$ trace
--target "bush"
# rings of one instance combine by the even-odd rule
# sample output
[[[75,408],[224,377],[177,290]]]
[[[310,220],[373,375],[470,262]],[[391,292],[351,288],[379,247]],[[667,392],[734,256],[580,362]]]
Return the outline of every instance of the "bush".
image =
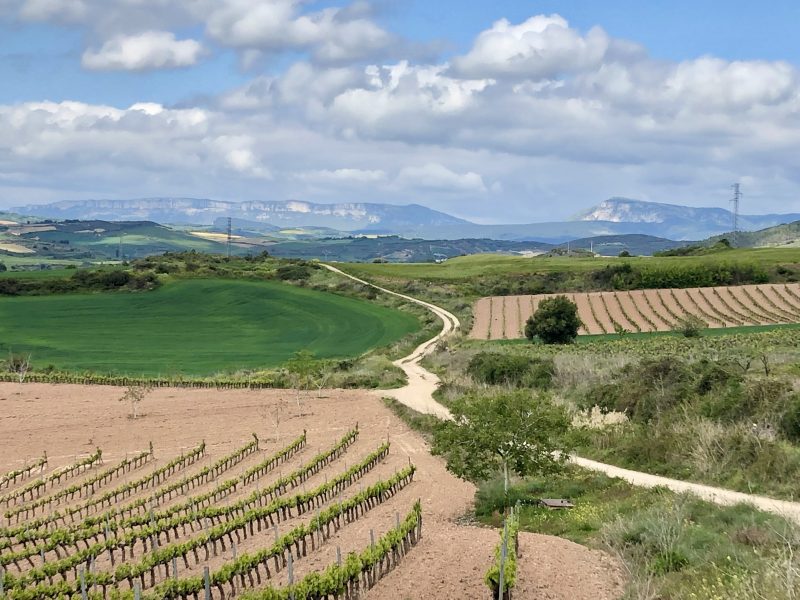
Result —
[[[800,394],[796,393],[789,400],[785,411],[780,422],[780,428],[783,435],[789,440],[795,443],[800,443]]]
[[[309,279],[311,275],[311,270],[307,265],[293,264],[280,266],[276,271],[276,275],[278,279],[287,281],[290,280],[296,281]]]
[[[701,331],[707,327],[707,324],[698,317],[694,315],[688,315],[677,320],[673,331],[680,333],[687,338],[695,338],[701,336]]]
[[[551,385],[555,369],[554,361],[549,358],[528,358],[522,355],[506,354],[487,352],[480,352],[472,358],[467,368],[467,372],[476,381],[490,385],[507,385],[521,387],[533,387],[547,390]]]
[[[547,344],[564,344],[573,342],[576,338],[582,323],[578,315],[577,305],[564,296],[556,296],[542,301],[536,311],[528,320],[525,327],[525,335],[529,339],[537,338]]]

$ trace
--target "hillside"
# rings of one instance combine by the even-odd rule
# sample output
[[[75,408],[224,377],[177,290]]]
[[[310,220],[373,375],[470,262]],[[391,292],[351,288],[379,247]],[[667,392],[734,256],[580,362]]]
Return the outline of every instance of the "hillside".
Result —
[[[13,254],[34,256],[40,259],[63,259],[82,260],[123,258],[128,259],[173,251],[194,250],[202,252],[224,252],[225,245],[214,240],[204,239],[153,222],[143,221],[129,222],[125,221],[115,222],[97,220],[83,221],[72,220],[63,222],[49,221],[11,225],[0,225],[0,250]]]
[[[800,220],[751,232],[738,232],[736,235],[736,243],[737,247],[759,247],[782,246],[796,246],[800,245]],[[724,238],[729,240],[733,240],[733,234],[729,232],[725,234],[713,237],[708,241],[715,242]]]
[[[538,223],[478,224],[416,204],[400,205],[373,203],[352,203],[322,204],[295,200],[231,202],[185,198],[143,198],[145,199],[67,201],[50,204],[25,206],[13,210],[26,214],[35,214],[54,219],[144,220],[168,224],[214,225],[218,228],[226,228],[228,216],[233,219],[236,227],[253,231],[266,232],[289,228],[323,228],[345,234],[375,234],[428,239],[488,239],[512,241],[536,241],[557,244],[580,238],[637,234],[677,240],[698,240],[729,231],[732,220],[730,212],[721,208],[695,208],[618,198],[609,199],[569,220]],[[743,215],[739,221],[743,230],[759,229],[800,219],[800,214],[781,215]]]
[[[575,216],[573,220],[636,223],[656,223],[672,227],[693,222],[716,228],[721,227],[729,230],[733,221],[733,213],[726,209],[715,207],[702,207],[698,208],[685,206],[641,201],[625,198],[611,198]],[[752,229],[768,227],[800,219],[800,213],[788,214],[739,215],[739,226],[743,229]]]
[[[209,225],[219,218],[232,217],[241,225],[241,221],[267,224],[278,228],[301,226],[325,227],[345,231],[364,229],[386,231],[403,231],[417,227],[432,227],[447,225],[470,224],[461,219],[415,204],[401,206],[375,203],[355,203],[321,204],[294,200],[230,202],[187,198],[142,198],[144,199],[63,201],[50,204],[26,206],[16,210],[56,219],[148,220],[169,224],[186,224]]]

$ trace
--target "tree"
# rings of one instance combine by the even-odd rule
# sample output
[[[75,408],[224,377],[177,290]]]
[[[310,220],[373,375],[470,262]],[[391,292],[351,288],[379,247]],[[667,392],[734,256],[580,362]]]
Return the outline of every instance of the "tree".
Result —
[[[7,361],[7,368],[9,372],[17,374],[20,383],[23,383],[25,378],[31,367],[31,354],[15,354],[10,351]]]
[[[131,412],[130,416],[133,420],[138,418],[138,407],[142,401],[153,389],[151,386],[144,386],[131,385],[127,389],[124,395],[118,400],[122,402],[130,402]]]
[[[528,339],[537,338],[547,344],[564,344],[573,342],[577,336],[578,330],[583,325],[578,315],[577,305],[564,296],[556,296],[542,301],[534,314],[526,321],[525,334]]]
[[[8,270],[7,269],[6,265],[2,262],[0,262],[0,272],[4,272]]]
[[[626,249],[621,251],[618,256],[621,258],[626,258],[631,257],[631,256],[630,252]]]
[[[454,420],[441,422],[434,434],[433,453],[446,457],[448,470],[460,478],[476,481],[487,480],[494,472],[503,471],[504,487],[507,493],[510,471],[522,477],[559,471],[568,450],[565,439],[571,425],[570,418],[564,409],[555,405],[546,397],[521,391],[486,396],[473,393],[457,398],[450,407]]]
[[[307,390],[311,384],[314,372],[316,368],[314,354],[307,350],[301,350],[294,353],[291,358],[287,361],[285,366],[287,370],[292,376],[293,387],[297,390],[296,401],[299,412],[300,410],[300,394],[301,390]]]

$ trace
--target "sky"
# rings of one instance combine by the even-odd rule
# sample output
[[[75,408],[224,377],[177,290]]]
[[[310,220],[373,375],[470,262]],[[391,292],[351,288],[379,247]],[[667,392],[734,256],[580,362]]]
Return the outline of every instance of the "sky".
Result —
[[[238,200],[418,203],[482,223],[560,220],[613,196],[697,206],[728,206],[733,182],[742,182],[744,213],[800,212],[800,45],[795,42],[800,6],[796,1],[678,0],[668,3],[571,0],[532,2],[505,0],[308,1],[290,0],[0,0],[0,208],[62,200],[177,196]]]

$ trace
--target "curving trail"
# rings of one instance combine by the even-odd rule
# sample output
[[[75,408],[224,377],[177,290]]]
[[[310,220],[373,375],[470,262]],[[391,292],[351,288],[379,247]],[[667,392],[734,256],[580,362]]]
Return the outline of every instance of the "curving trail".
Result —
[[[437,416],[442,419],[452,419],[449,410],[434,399],[433,395],[440,381],[438,377],[421,366],[420,361],[434,350],[438,341],[451,334],[461,326],[456,316],[442,308],[415,298],[386,289],[355,277],[324,263],[325,268],[363,284],[428,308],[443,321],[443,329],[438,335],[417,347],[413,353],[394,362],[407,374],[408,382],[406,386],[393,390],[381,390],[378,394],[383,397],[390,396],[416,411]],[[800,524],[800,503],[743,493],[701,484],[683,481],[631,470],[575,456],[569,461],[581,467],[623,479],[634,485],[647,488],[664,487],[676,493],[690,493],[704,500],[720,505],[749,504],[761,510],[779,515]]]
[[[388,294],[396,296],[425,307],[442,320],[443,327],[440,333],[420,345],[409,355],[393,362],[404,371],[408,379],[406,386],[392,390],[382,390],[378,392],[382,398],[388,396],[419,412],[434,415],[442,419],[448,419],[452,418],[449,410],[434,399],[433,395],[440,382],[440,378],[420,365],[421,360],[427,355],[433,352],[438,342],[460,328],[460,321],[455,315],[442,308],[407,295],[395,292],[370,283],[344,272],[337,268],[327,264],[322,264],[322,266],[335,273]]]

